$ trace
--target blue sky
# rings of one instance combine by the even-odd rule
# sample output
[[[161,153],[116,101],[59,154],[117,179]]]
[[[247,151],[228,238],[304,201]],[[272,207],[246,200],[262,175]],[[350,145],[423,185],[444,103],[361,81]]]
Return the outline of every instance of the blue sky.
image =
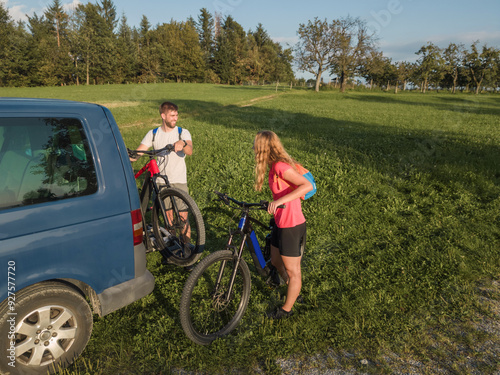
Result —
[[[363,18],[379,38],[378,48],[395,61],[416,61],[415,52],[429,41],[441,47],[447,47],[451,42],[469,45],[478,39],[483,44],[500,48],[500,0],[328,0],[290,0],[286,1],[272,0],[196,0],[192,1],[148,0],[115,0],[114,3],[120,16],[124,13],[130,26],[138,26],[144,14],[153,26],[172,20],[183,21],[192,16],[196,21],[202,7],[213,13],[217,12],[223,15],[230,15],[247,30],[254,30],[260,22],[274,40],[292,46],[298,42],[297,32],[299,25],[317,18],[330,20],[350,16]],[[31,15],[35,12],[40,16],[52,0],[1,0],[8,9],[12,18],[26,20],[26,14]],[[70,8],[79,0],[61,0],[62,4]],[[298,77],[308,75],[297,72]]]

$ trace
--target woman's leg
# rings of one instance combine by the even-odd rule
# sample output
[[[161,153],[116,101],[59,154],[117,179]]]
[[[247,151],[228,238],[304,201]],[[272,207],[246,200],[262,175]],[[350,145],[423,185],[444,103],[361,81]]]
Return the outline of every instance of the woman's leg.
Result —
[[[301,277],[301,257],[295,257],[281,256],[285,271],[288,276],[288,281],[287,296],[285,304],[281,308],[286,311],[291,311],[292,308],[298,296],[299,296],[302,284]]]
[[[272,245],[271,246],[271,261],[272,265],[276,268],[279,274],[285,282],[286,283],[288,284],[289,277],[285,268],[285,266],[283,262],[282,257],[278,248]]]

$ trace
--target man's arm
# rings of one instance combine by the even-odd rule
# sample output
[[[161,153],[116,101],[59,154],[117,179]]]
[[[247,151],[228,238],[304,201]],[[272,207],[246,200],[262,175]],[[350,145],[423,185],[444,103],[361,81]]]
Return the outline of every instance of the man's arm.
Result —
[[[174,143],[175,151],[176,152],[182,151],[187,155],[192,155],[193,151],[193,147],[192,142],[191,140],[185,140],[187,141],[181,140],[178,141]]]
[[[135,150],[138,151],[146,151],[150,148],[145,145],[141,143],[137,149]],[[133,159],[134,158],[129,158],[131,162],[134,162],[139,159],[142,154],[140,154],[137,158]]]

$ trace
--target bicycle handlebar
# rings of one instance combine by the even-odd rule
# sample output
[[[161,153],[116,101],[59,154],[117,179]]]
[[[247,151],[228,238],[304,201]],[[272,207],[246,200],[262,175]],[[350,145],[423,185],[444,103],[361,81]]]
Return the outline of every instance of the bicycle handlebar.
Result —
[[[225,193],[221,193],[217,191],[214,191],[214,192],[224,204],[230,206],[231,202],[235,203],[237,205],[242,208],[247,208],[256,207],[259,209],[266,210],[267,212],[269,202],[263,200],[258,203],[249,203],[235,200],[234,198],[230,197]],[[277,207],[280,208],[285,208],[286,206],[285,205],[281,205]]]
[[[174,145],[168,145],[158,150],[144,151],[127,149],[129,157],[133,158],[134,159],[138,158],[140,155],[138,154],[144,154],[152,156],[163,156],[170,152],[176,151]]]

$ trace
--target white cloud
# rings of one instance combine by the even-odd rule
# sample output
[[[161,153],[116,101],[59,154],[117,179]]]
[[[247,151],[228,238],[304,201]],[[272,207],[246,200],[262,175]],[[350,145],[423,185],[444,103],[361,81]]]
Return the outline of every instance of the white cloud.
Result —
[[[16,22],[19,21],[27,21],[27,15],[31,15],[30,16],[34,13],[35,9],[33,8],[28,8],[28,6],[20,4],[16,1],[17,2],[11,2],[9,5],[9,0],[4,0],[6,1],[2,1],[2,2],[7,10],[12,20]]]
[[[489,32],[487,31],[475,31],[473,32],[468,32],[460,33],[452,35],[447,35],[442,37],[442,41],[444,42],[448,41],[457,43],[458,42],[463,43],[466,47],[470,46],[473,42],[479,41],[481,45],[485,44],[499,48],[500,46],[500,31]]]
[[[8,11],[11,18],[15,21],[27,21],[27,15],[31,16],[35,13],[40,16],[44,14],[49,5],[49,0],[39,0],[37,4],[39,8],[28,8],[28,6],[20,4],[17,1],[13,2],[9,6],[9,0],[4,1],[0,0]],[[80,0],[73,0],[69,3],[63,4],[63,8],[65,12],[70,13],[75,10],[78,5],[81,4]]]
[[[475,31],[473,32],[467,32],[452,34],[444,34],[425,36],[417,39],[401,41],[393,41],[381,40],[378,46],[379,50],[383,52],[384,56],[391,58],[394,61],[402,61],[415,62],[419,56],[415,54],[420,48],[430,42],[441,48],[446,48],[450,43],[463,44],[468,49],[473,42],[479,41],[481,46],[486,44],[490,47],[500,48],[500,31],[491,32],[483,31]]]
[[[271,37],[271,39],[275,42],[280,43],[284,45],[288,45],[292,46],[299,42],[299,38],[296,36],[292,37]]]
[[[63,7],[65,12],[70,13],[74,11],[75,10],[77,6],[81,4],[81,1],[77,0],[73,0],[71,3],[64,4]]]
[[[21,20],[26,22],[27,18],[23,9],[27,7],[23,5],[16,5],[16,4],[9,6],[9,1],[7,0],[6,1],[2,1],[2,2],[7,10],[10,17],[15,21]]]

